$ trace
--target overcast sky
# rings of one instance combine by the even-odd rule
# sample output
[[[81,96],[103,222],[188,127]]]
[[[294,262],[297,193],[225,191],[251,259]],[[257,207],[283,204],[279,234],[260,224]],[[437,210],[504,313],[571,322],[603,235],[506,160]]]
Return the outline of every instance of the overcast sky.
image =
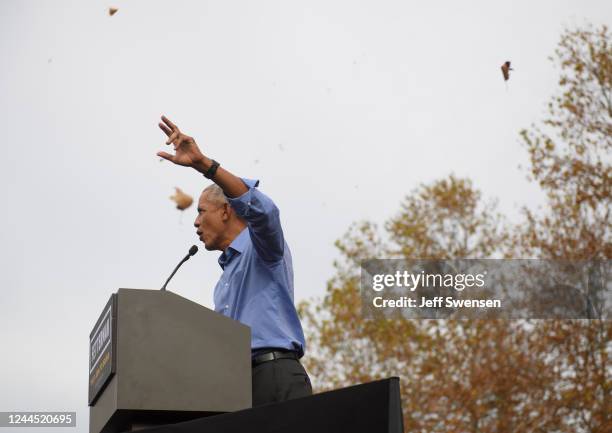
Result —
[[[203,151],[239,176],[261,179],[260,188],[277,202],[294,259],[296,301],[323,294],[338,254],[333,245],[353,221],[368,219],[381,223],[398,212],[401,199],[415,186],[452,174],[470,177],[487,198],[499,198],[499,210],[512,221],[518,221],[520,206],[542,204],[542,194],[525,179],[526,152],[519,143],[518,131],[543,117],[547,100],[556,89],[558,72],[549,61],[564,26],[612,23],[611,3],[599,0],[549,1],[239,1],[54,1],[0,0],[0,110],[4,143],[0,165],[0,186],[4,203],[0,219],[1,288],[0,339],[3,344],[0,365],[0,411],[78,410],[76,433],[88,430],[87,388],[88,336],[108,297],[119,288],[158,288],[196,239],[194,206],[181,214],[169,199],[176,185],[195,198],[208,181],[193,171],[161,161],[154,154],[164,148],[164,137],[156,124],[163,113],[196,139]],[[202,250],[178,272],[168,289],[212,308],[212,289],[220,274],[216,255]],[[500,65],[510,59],[515,70],[506,86],[502,79]],[[106,11],[110,5],[120,9],[112,18]]]

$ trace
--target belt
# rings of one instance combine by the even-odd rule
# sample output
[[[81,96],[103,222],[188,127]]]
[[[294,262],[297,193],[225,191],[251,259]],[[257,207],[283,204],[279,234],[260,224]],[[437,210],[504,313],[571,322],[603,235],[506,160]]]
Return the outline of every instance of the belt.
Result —
[[[280,351],[273,351],[265,353],[255,356],[252,360],[252,368],[262,363],[278,359],[293,359],[298,360],[299,358],[297,353],[293,351],[288,351],[284,352]]]

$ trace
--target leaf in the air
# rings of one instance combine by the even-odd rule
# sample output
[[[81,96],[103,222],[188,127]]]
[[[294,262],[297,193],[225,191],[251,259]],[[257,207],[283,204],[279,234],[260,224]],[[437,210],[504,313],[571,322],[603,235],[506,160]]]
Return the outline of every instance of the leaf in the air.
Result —
[[[176,187],[175,188],[176,191],[174,195],[169,198],[176,203],[176,208],[180,210],[185,210],[191,206],[193,202],[193,198],[187,194],[185,194],[180,188]]]

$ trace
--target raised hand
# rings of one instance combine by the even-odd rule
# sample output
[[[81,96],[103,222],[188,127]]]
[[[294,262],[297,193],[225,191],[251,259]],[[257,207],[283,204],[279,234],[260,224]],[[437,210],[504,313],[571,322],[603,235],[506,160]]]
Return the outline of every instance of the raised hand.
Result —
[[[177,126],[164,116],[160,117],[163,123],[159,123],[159,127],[168,137],[166,144],[173,144],[174,150],[174,155],[164,152],[158,152],[157,155],[178,165],[192,167],[200,173],[205,174],[209,171],[213,163],[213,161],[202,153],[193,138],[182,133]],[[225,195],[234,198],[239,196],[248,191],[246,184],[240,179],[222,167],[219,166],[211,180],[223,189]]]
[[[177,126],[163,115],[160,119],[164,122],[158,124],[160,128],[168,137],[165,145],[173,144],[175,153],[174,155],[164,152],[158,152],[157,155],[178,165],[186,166],[196,168],[196,165],[201,165],[205,157],[198,147],[194,139],[181,132]]]

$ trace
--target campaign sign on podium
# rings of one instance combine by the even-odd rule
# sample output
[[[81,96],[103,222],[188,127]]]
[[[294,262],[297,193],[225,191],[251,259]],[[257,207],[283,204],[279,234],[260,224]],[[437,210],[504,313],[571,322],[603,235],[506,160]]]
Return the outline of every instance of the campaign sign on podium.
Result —
[[[93,404],[104,388],[116,371],[116,309],[117,295],[113,294],[108,301],[90,334],[89,345],[89,382],[88,403],[90,407]]]

